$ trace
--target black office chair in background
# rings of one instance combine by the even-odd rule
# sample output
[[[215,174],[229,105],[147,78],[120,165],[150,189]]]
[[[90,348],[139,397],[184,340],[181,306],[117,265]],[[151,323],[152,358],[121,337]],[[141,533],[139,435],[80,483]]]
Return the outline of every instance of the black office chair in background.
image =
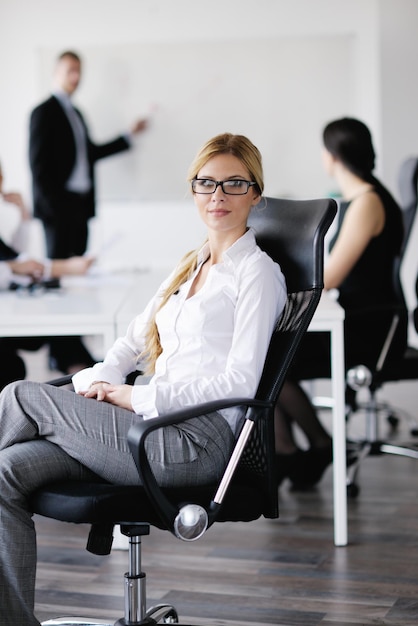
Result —
[[[418,460],[418,438],[410,441],[400,441],[392,436],[385,439],[380,438],[380,418],[382,414],[386,416],[391,424],[397,425],[399,413],[394,414],[392,407],[386,403],[379,402],[377,398],[377,392],[387,383],[418,379],[418,351],[408,347],[404,355],[398,359],[392,359],[390,354],[394,344],[396,329],[402,318],[406,313],[403,307],[398,308],[394,306],[392,310],[376,311],[376,315],[390,314],[391,320],[385,340],[375,367],[370,369],[362,365],[351,368],[347,373],[347,382],[350,387],[357,392],[361,389],[366,390],[368,396],[365,402],[355,404],[349,416],[360,410],[365,412],[365,438],[358,441],[350,441],[349,446],[351,463],[347,471],[347,492],[350,497],[357,497],[359,490],[357,478],[361,464],[366,457],[385,454],[402,456]],[[411,433],[415,438],[418,434],[413,423],[410,429]]]
[[[401,259],[403,258],[407,247],[417,211],[418,199],[418,157],[410,157],[403,161],[400,167],[398,178],[398,184],[400,204],[402,211],[404,227],[404,238],[401,251]]]
[[[336,203],[332,200],[286,200],[267,198],[266,206],[254,209],[250,223],[255,228],[258,244],[280,264],[287,279],[288,298],[286,307],[273,333],[256,397],[214,402],[144,421],[129,431],[129,445],[144,487],[118,486],[103,482],[95,483],[62,482],[45,486],[32,495],[31,504],[34,513],[66,522],[89,523],[91,527],[87,549],[97,554],[110,554],[113,526],[119,525],[123,534],[129,537],[129,569],[125,576],[125,615],[115,623],[121,626],[142,626],[159,623],[178,623],[178,614],[173,606],[162,604],[146,610],[145,575],[141,568],[141,536],[149,534],[151,525],[167,530],[185,541],[197,540],[212,524],[222,521],[250,521],[261,517],[278,518],[278,494],[274,445],[273,409],[292,359],[317,307],[323,287],[323,259],[324,237],[336,213]],[[236,405],[247,406],[246,419],[235,448],[220,484],[189,488],[160,489],[155,481],[146,458],[145,441],[150,432],[165,425],[178,423],[201,414]],[[61,618],[43,624],[99,624],[98,620]],[[69,378],[61,378],[57,384],[68,383]]]
[[[414,325],[415,329],[418,335],[418,305],[414,310],[412,314],[412,318]],[[415,291],[417,299],[417,303],[418,301],[418,275],[417,278],[415,286]]]
[[[391,353],[396,337],[396,327],[408,316],[408,312],[403,292],[401,278],[402,266],[408,246],[416,215],[418,202],[417,184],[418,180],[418,158],[413,157],[405,160],[401,166],[399,176],[399,188],[404,227],[404,238],[398,262],[395,267],[393,279],[399,302],[390,309],[377,310],[375,315],[386,315],[388,319],[388,332],[382,345],[380,355],[374,368],[370,370],[360,364],[347,372],[347,383],[356,392],[364,388],[367,392],[367,399],[360,403],[355,400],[349,408],[348,419],[354,411],[363,410],[366,418],[365,437],[362,442],[355,442],[351,444],[354,450],[357,448],[357,460],[348,468],[347,481],[348,496],[355,497],[359,494],[357,475],[363,459],[370,455],[393,454],[418,459],[418,439],[407,442],[399,442],[393,439],[385,440],[380,439],[379,432],[380,428],[379,417],[386,417],[395,434],[401,417],[408,421],[410,434],[414,437],[418,436],[418,423],[414,417],[393,407],[387,403],[378,401],[377,393],[387,383],[418,380],[418,349],[408,346],[404,354],[399,358],[392,358]],[[411,315],[418,333],[418,306]],[[416,287],[418,303],[418,277]]]
[[[418,157],[409,157],[403,161],[399,170],[398,183],[399,194],[404,226],[404,237],[401,249],[399,261],[399,272],[402,273],[406,253],[409,248],[410,238],[415,221],[418,205]],[[397,364],[396,369],[397,373],[388,371],[389,380],[414,380],[418,378],[418,350],[410,346],[408,346],[401,364]],[[412,416],[387,405],[383,408],[387,411],[387,418],[392,427],[397,428],[400,418],[404,418],[409,424],[410,431],[413,436],[418,436],[418,420]],[[411,316],[411,321],[418,333],[418,309],[417,307]],[[415,289],[418,302],[418,276],[417,278]],[[400,275],[398,280],[402,281]]]

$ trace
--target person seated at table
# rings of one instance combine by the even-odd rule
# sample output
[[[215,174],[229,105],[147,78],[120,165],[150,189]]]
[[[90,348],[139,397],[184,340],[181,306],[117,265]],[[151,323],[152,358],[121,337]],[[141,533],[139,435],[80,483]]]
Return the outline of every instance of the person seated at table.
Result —
[[[132,321],[125,336],[118,339],[106,354],[104,361],[73,376],[76,393],[46,384],[22,381],[9,385],[0,395],[0,618],[3,626],[40,626],[33,613],[36,557],[35,532],[28,503],[28,495],[42,484],[62,479],[91,480],[92,475],[122,485],[137,485],[141,481],[128,447],[127,434],[131,425],[188,406],[224,398],[253,397],[256,392],[274,326],[284,307],[287,297],[285,281],[279,265],[257,246],[254,232],[247,227],[247,218],[252,208],[259,203],[263,190],[262,160],[259,151],[246,137],[227,133],[212,138],[200,150],[190,168],[188,177],[197,209],[207,229],[207,240],[201,248],[187,255],[160,287],[143,312]],[[147,439],[147,454],[156,480],[163,486],[203,485],[220,479],[242,424],[244,409],[237,407],[195,418],[184,423],[155,430]],[[124,380],[138,361],[153,375],[147,385],[127,385]]]
[[[401,210],[391,194],[373,174],[375,163],[375,153],[370,131],[363,122],[352,118],[341,118],[327,124],[323,132],[323,159],[325,170],[335,179],[342,194],[336,234],[330,243],[330,254],[325,266],[324,281],[326,290],[339,289],[338,301],[345,311],[345,369],[360,364],[374,367],[382,347],[392,314],[384,315],[375,311],[398,301],[393,284],[394,266],[403,240],[403,224]],[[328,333],[306,333],[276,407],[275,428],[278,475],[279,483],[287,476],[295,488],[309,488],[318,483],[332,459],[332,439],[320,421],[309,397],[300,385],[300,381],[330,377],[330,346]],[[407,316],[397,327],[396,347],[399,355],[405,351],[407,338]],[[295,423],[301,428],[309,445],[308,449],[298,448],[293,430]]]
[[[17,226],[10,235],[9,244],[0,238],[0,290],[8,289],[12,286],[36,284],[43,280],[58,278],[67,275],[80,275],[85,274],[93,262],[93,258],[83,257],[73,257],[69,259],[39,260],[31,258],[25,253],[28,245],[31,216],[20,193],[4,191],[2,170],[0,164],[0,199],[2,204],[13,207],[18,212]],[[54,362],[55,367],[65,373],[74,373],[93,363],[93,358],[87,350],[79,337],[9,337],[0,339],[0,351],[2,358],[2,367],[0,373],[0,389],[10,382],[25,378],[26,374],[25,364],[17,350],[37,350],[45,344],[49,345],[50,357]],[[22,300],[22,306],[30,306],[30,302]]]

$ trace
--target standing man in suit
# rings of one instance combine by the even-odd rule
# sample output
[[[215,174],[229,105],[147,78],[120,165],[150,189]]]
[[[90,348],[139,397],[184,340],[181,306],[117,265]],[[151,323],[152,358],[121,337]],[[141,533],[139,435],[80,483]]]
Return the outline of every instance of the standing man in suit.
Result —
[[[45,230],[47,253],[50,258],[68,258],[75,255],[82,255],[86,251],[88,236],[88,220],[95,215],[95,185],[94,166],[97,160],[131,148],[130,137],[146,129],[147,122],[143,119],[135,122],[127,135],[122,135],[105,144],[96,144],[90,139],[88,129],[80,112],[72,105],[71,98],[79,84],[81,76],[81,59],[75,52],[65,51],[58,58],[55,71],[55,89],[51,97],[36,107],[32,112],[30,120],[29,160],[32,173],[34,216],[41,220]]]

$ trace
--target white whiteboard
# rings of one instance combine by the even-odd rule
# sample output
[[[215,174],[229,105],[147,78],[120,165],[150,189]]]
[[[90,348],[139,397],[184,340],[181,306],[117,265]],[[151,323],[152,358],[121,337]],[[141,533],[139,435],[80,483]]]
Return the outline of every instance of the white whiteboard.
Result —
[[[83,111],[94,141],[104,141],[126,129],[136,117],[151,114],[149,129],[137,139],[135,149],[101,162],[97,168],[99,197],[103,200],[140,201],[182,201],[188,193],[185,177],[190,163],[201,144],[214,135],[225,131],[245,134],[257,145],[263,154],[267,194],[304,197],[324,194],[332,185],[323,172],[320,160],[322,126],[331,119],[352,113],[353,89],[352,38],[345,36],[262,40],[167,43],[145,43],[88,47],[78,50],[83,60],[83,80],[74,99]],[[40,51],[40,91],[44,97],[50,89],[54,61],[61,50],[48,48]]]

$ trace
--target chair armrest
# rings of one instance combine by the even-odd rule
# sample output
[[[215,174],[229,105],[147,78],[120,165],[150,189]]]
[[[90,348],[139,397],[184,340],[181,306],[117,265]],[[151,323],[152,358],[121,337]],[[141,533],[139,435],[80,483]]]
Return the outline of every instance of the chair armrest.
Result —
[[[253,410],[247,411],[246,420],[256,421],[260,413],[273,408],[271,403],[255,399],[243,398],[214,401],[179,410],[162,416],[141,421],[130,428],[128,434],[128,444],[136,465],[143,486],[150,500],[167,528],[175,534],[174,529],[175,520],[179,512],[179,508],[170,502],[158,484],[151,469],[146,453],[145,444],[147,436],[152,432],[162,427],[181,423],[195,417],[208,413],[238,406],[245,406]],[[221,508],[212,500],[207,510],[209,522],[208,527],[214,522]],[[233,471],[229,478],[229,483],[233,475]],[[239,459],[238,457],[235,461],[235,467]]]
[[[130,428],[128,435],[128,444],[136,465],[143,486],[156,511],[167,528],[175,534],[175,520],[179,513],[179,508],[170,502],[158,484],[151,469],[146,453],[145,446],[146,439],[150,433],[165,426],[179,424],[195,417],[224,409],[240,406],[250,409],[245,416],[246,424],[256,421],[260,414],[273,408],[272,403],[256,399],[242,398],[235,398],[227,400],[220,400],[206,403],[183,409],[161,416],[139,422]],[[223,495],[230,484],[247,439],[240,434],[240,445],[237,444],[229,461],[227,469],[220,483],[220,489],[216,491],[216,496],[220,490]],[[215,521],[220,511],[221,504],[212,500],[206,511],[208,522],[207,528]],[[48,381],[48,384],[59,387],[72,383],[72,377],[68,375]]]
[[[68,384],[72,384],[72,375],[66,375],[64,376],[47,381],[45,383],[53,386],[60,387]]]

